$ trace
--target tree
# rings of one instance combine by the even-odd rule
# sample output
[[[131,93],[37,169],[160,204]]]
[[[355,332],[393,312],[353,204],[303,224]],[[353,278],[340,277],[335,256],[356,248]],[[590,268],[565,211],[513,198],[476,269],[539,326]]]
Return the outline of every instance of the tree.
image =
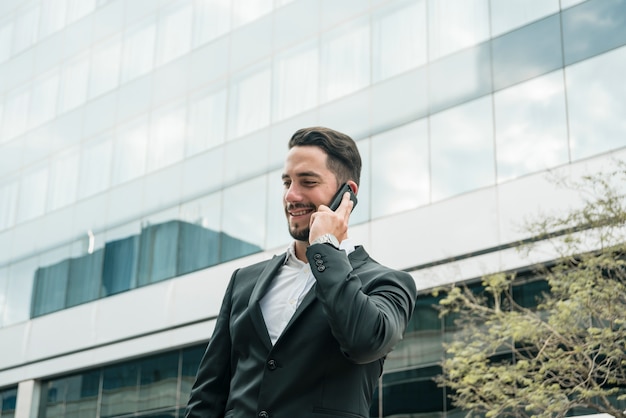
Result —
[[[529,257],[537,250],[545,251],[547,244],[555,256],[552,263],[535,267],[537,275],[546,280],[549,289],[534,306],[523,306],[514,298],[515,273],[500,273],[483,277],[481,292],[476,292],[466,285],[453,285],[437,290],[444,293],[439,305],[442,316],[453,315],[459,330],[455,340],[445,345],[446,356],[442,363],[443,373],[437,379],[438,383],[451,389],[453,403],[461,409],[490,417],[564,417],[576,407],[625,418],[626,384],[626,211],[625,200],[618,186],[626,183],[626,164],[618,162],[612,172],[589,175],[576,182],[560,181],[561,185],[580,191],[583,204],[562,215],[542,215],[525,223],[524,229],[537,238],[521,246]]]

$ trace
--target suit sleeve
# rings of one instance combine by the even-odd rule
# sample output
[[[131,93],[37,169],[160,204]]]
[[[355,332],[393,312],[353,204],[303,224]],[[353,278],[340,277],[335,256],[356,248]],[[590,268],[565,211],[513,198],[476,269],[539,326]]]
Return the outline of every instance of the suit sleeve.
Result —
[[[316,280],[316,295],[322,303],[332,332],[339,344],[344,355],[353,362],[363,364],[375,361],[387,355],[402,338],[409,320],[414,310],[417,292],[413,278],[408,273],[383,267],[370,259],[358,272],[368,279],[364,283],[354,271],[344,251],[336,249],[326,244],[314,244],[307,249],[307,257]]]
[[[216,322],[215,328],[199,366],[196,377],[185,412],[185,418],[219,418],[224,417],[226,403],[229,395],[230,379],[231,372],[230,368],[231,362],[231,342],[229,326],[230,318],[232,289],[236,271],[232,276],[226,291]]]

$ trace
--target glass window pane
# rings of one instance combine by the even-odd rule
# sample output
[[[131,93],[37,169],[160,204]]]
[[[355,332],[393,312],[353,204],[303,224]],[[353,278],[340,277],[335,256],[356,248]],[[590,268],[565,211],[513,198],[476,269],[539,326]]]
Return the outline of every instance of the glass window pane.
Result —
[[[565,100],[562,71],[558,71],[496,93],[494,98],[495,106],[496,150],[498,181],[502,181],[562,164],[569,161],[565,109]]]
[[[318,102],[319,54],[317,42],[313,43],[307,43],[295,49],[276,57],[274,67],[274,84],[273,107],[274,111],[273,118],[276,121],[282,120],[316,106]]]
[[[0,230],[6,229],[14,225],[16,217],[18,201],[18,180],[13,180],[0,185]]]
[[[66,0],[41,0],[41,17],[39,38],[41,39],[63,28],[65,24],[66,4]]]
[[[560,21],[559,15],[554,15],[493,40],[492,45],[493,55],[494,89],[498,90],[521,81],[528,80],[539,75],[544,74],[562,67],[562,55]]]
[[[590,0],[562,12],[565,65],[570,64],[607,51],[616,47],[626,44],[626,1],[619,1]]]
[[[29,125],[32,128],[50,120],[55,116],[60,77],[57,71],[53,71],[52,73],[38,80],[33,84],[32,93],[32,100],[29,115],[30,116]]]
[[[138,287],[177,276],[178,246],[180,227],[178,221],[170,221],[159,224],[150,225],[143,229],[140,238],[138,264]]]
[[[221,261],[226,261],[254,253],[261,250],[265,240],[266,227],[265,222],[266,217],[267,181],[265,175],[224,190],[223,209],[223,225],[221,241]],[[250,206],[250,202],[255,202],[253,210]]]
[[[177,398],[178,374],[180,352],[177,350],[172,352],[157,356],[145,359],[140,362],[140,379],[138,411],[145,411],[153,409],[172,406],[176,405]]]
[[[194,0],[194,30],[193,45],[194,47],[210,41],[228,32],[231,26],[231,0]]]
[[[429,87],[430,109],[431,114],[464,102],[472,100],[492,92],[491,61],[490,45],[485,43],[438,60],[430,65],[428,89]]]
[[[358,23],[345,26],[341,30],[330,35],[322,44],[321,79],[321,99],[323,103],[351,93],[367,86],[370,81],[370,31],[368,22],[356,22]]]
[[[21,179],[20,187],[19,208],[17,214],[17,222],[21,222],[27,220],[43,215],[45,211],[46,194],[48,186],[48,171],[47,167],[42,167],[25,174]]]
[[[111,170],[112,141],[110,137],[104,137],[85,145],[82,152],[80,168],[79,189],[79,198],[87,197],[99,193],[109,187]]]
[[[49,210],[54,210],[73,203],[76,199],[77,189],[79,175],[79,155],[77,150],[71,150],[51,160],[51,170],[48,201],[48,206]]]
[[[91,371],[66,378],[67,386],[65,400],[66,400],[64,418],[79,418],[96,416],[98,395],[99,391],[100,379],[101,372],[98,370]]]
[[[13,35],[13,31],[14,25],[13,20],[11,20],[0,23],[0,63],[4,62],[4,61],[9,59],[11,55],[11,48]]]
[[[16,54],[31,46],[37,40],[38,30],[39,7],[37,6],[19,12],[15,19],[15,22],[13,38],[13,53]]]
[[[12,418],[14,417],[13,413],[15,412],[16,406],[17,392],[17,388],[11,388],[7,389],[3,389],[0,393],[0,413],[3,418]]]
[[[153,69],[154,61],[154,57],[156,34],[156,25],[153,21],[143,26],[136,29],[132,32],[126,35],[124,42],[123,57],[122,80],[125,82],[145,74]]]
[[[373,64],[373,78],[374,82],[388,78],[423,64],[427,62],[426,0],[419,0],[411,3],[403,2],[373,17],[373,49],[374,53]]]
[[[270,121],[270,86],[271,82],[270,71],[267,67],[258,71],[241,77],[235,80],[230,90],[230,112],[229,116],[230,120],[229,126],[230,126],[229,138],[233,138],[241,136],[268,125]]]
[[[35,274],[35,280],[33,292],[32,318],[63,309],[66,301],[66,292],[68,287],[69,265],[69,260],[65,260],[61,262],[53,265],[40,267]]]
[[[100,286],[102,278],[103,262],[104,251],[101,249],[89,254],[71,259],[70,264],[68,281],[66,308],[97,299],[100,294]]]
[[[188,130],[188,138],[187,142],[186,155],[190,156],[214,147],[221,144],[225,141],[226,131],[226,119],[227,89],[220,89],[220,90],[203,95],[197,98],[190,103]]]
[[[7,94],[5,101],[4,112],[2,127],[2,141],[8,140],[23,133],[26,129],[29,114],[28,109],[30,101],[30,89],[26,88],[23,89],[15,90]]]
[[[133,123],[122,128],[116,139],[113,160],[112,184],[115,185],[137,178],[144,174],[146,170],[146,166],[148,139],[148,126],[147,117],[143,117]]]
[[[489,39],[489,7],[488,0],[428,0],[429,42],[429,57],[431,61]]]
[[[626,145],[626,103],[624,99],[626,95],[626,85],[623,80],[626,73],[626,46],[611,52],[566,68],[568,111],[570,142],[571,152],[573,160],[579,159],[622,147]]]
[[[2,323],[6,326],[28,320],[31,312],[31,298],[33,290],[33,285],[35,273],[38,267],[38,263],[36,258],[32,258],[16,263],[10,265],[9,270],[8,283],[6,297],[6,304]]]
[[[66,64],[63,70],[60,100],[60,111],[65,112],[83,104],[87,97],[87,91],[89,76],[89,60],[87,55],[84,55]]]
[[[511,30],[522,26],[546,16],[559,12],[559,0],[490,0],[490,7],[492,27],[492,36],[494,37]]]
[[[102,296],[107,296],[131,289],[137,286],[137,279],[136,281],[139,247],[139,236],[131,236],[129,237],[105,243],[102,279]]]
[[[157,65],[161,65],[189,52],[191,47],[192,13],[192,5],[189,3],[176,9],[164,11],[159,23],[159,42],[157,50]]]
[[[432,116],[430,129],[431,143],[432,197],[433,201],[442,199],[479,188],[495,184],[495,165],[491,95],[460,106],[459,106]]]
[[[236,27],[250,22],[272,11],[273,4],[273,0],[233,0],[233,26]]]
[[[94,49],[91,59],[91,76],[89,84],[89,97],[92,98],[109,91],[117,87],[121,60],[121,42],[119,37],[115,37],[114,39],[99,46]]]
[[[430,190],[428,137],[426,120],[420,120],[373,137],[371,143],[371,154],[372,168],[371,175],[372,189],[371,203],[372,219],[414,208],[429,203]]]
[[[3,321],[4,313],[6,306],[6,302],[8,282],[8,267],[0,267],[0,327],[3,327]]]
[[[161,111],[154,114],[152,119],[151,136],[148,145],[148,171],[152,171],[177,162],[182,160],[184,156],[186,117],[186,108],[182,106]]]
[[[111,417],[122,414],[136,412],[138,404],[138,366],[136,362],[130,362],[108,367],[103,369],[103,385],[101,405],[101,417]]]
[[[67,20],[68,24],[77,20],[85,16],[90,13],[95,9],[96,1],[94,0],[67,0]]]
[[[285,247],[292,241],[289,233],[286,219],[284,209],[283,197],[284,189],[283,183],[281,177],[283,170],[281,169],[269,173],[268,192],[268,201],[267,205],[268,209],[267,220],[267,236],[266,249]]]

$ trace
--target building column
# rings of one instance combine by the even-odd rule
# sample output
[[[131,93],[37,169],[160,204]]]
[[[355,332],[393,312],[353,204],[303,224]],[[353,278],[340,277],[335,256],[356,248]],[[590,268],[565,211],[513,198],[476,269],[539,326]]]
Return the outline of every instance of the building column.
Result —
[[[15,418],[37,418],[39,406],[41,389],[41,382],[34,380],[28,380],[19,383],[18,385],[15,414]]]

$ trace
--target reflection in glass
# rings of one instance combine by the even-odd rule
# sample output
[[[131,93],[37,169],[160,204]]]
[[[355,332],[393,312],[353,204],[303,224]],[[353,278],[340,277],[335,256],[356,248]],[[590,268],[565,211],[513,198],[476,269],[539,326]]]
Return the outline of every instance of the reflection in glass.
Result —
[[[43,268],[39,268],[35,273],[34,280],[31,316],[35,317],[63,309],[66,302],[66,290],[68,286],[68,282],[70,263],[68,259],[54,265]]]
[[[273,120],[279,121],[312,108],[318,104],[318,96],[319,54],[317,43],[301,46],[276,58],[273,75],[274,79],[273,110],[274,108]]]
[[[281,178],[283,170],[281,169],[268,173],[268,200],[267,205],[268,209],[267,220],[267,239],[265,248],[275,248],[284,249],[292,240],[289,234],[288,230],[283,201],[284,187]]]
[[[11,46],[13,34],[13,26],[14,28],[13,20],[11,20],[0,23],[0,64],[11,57]]]
[[[165,12],[165,16],[162,15],[159,24],[159,28],[157,54],[157,65],[161,65],[187,53],[191,49],[192,9],[190,2],[179,8]]]
[[[70,307],[97,299],[100,295],[100,286],[102,279],[102,272],[104,251],[100,249],[92,253],[71,259],[67,287],[67,293],[65,307]]]
[[[63,28],[65,24],[66,4],[66,0],[57,0],[53,1],[42,1],[41,4],[40,29],[39,38],[41,39]]]
[[[117,87],[121,60],[121,42],[119,36],[114,39],[94,49],[91,59],[91,75],[89,85],[89,97],[92,98],[107,92]]]
[[[54,210],[70,204],[75,201],[77,191],[79,167],[79,156],[77,150],[71,150],[51,160],[48,200],[48,210]]]
[[[563,29],[563,45],[566,65],[573,63],[610,50],[620,46],[626,44],[626,1],[620,0],[615,1],[591,0],[566,10],[562,13]]]
[[[244,76],[235,80],[230,88],[229,138],[233,138],[241,136],[268,125],[270,121],[271,86],[271,77],[269,68],[264,68],[256,72]]]
[[[45,166],[34,170],[22,176],[20,186],[20,193],[18,210],[17,215],[17,222],[21,222],[27,220],[43,215],[45,211],[46,195],[48,184],[48,168]]]
[[[4,312],[6,305],[7,290],[8,282],[8,267],[0,267],[0,327],[4,326],[3,322]]]
[[[371,176],[371,205],[372,218],[393,214],[429,203],[430,188],[429,169],[429,159],[427,121],[423,119],[373,137],[371,141],[371,159],[372,163]]]
[[[33,84],[32,91],[32,100],[29,113],[29,126],[32,128],[50,120],[55,116],[58,90],[59,86],[59,75],[57,71],[53,71],[52,73],[38,80]]]
[[[495,180],[495,167],[491,97],[487,96],[469,103],[459,106],[432,116],[430,128],[431,144],[432,197],[433,201],[494,184]]]
[[[222,252],[222,261],[229,260],[251,254],[260,250],[265,242],[266,223],[267,176],[260,176],[252,180],[228,188],[224,190],[223,208],[222,212],[223,220],[223,233],[221,246]]]
[[[24,50],[34,44],[37,39],[38,31],[39,6],[37,6],[24,10],[16,16],[15,21],[13,37],[13,53],[16,54]]]
[[[429,57],[431,61],[462,49],[479,43],[489,38],[489,7],[488,0],[428,0],[429,39]]]
[[[430,101],[430,110],[431,114],[453,106],[482,96],[491,93],[492,86],[490,48],[487,42],[441,59],[431,64],[429,73],[430,79],[428,84]]]
[[[5,101],[4,113],[2,127],[2,133],[0,141],[1,142],[17,136],[25,131],[28,118],[28,108],[30,100],[30,89],[24,88],[22,89],[16,90],[7,94]]]
[[[224,88],[199,97],[190,103],[188,128],[188,137],[186,145],[186,155],[191,156],[219,145],[225,141],[226,132],[226,114],[227,90]]]
[[[554,15],[492,40],[493,49],[494,90],[498,90],[509,86],[518,82],[528,80],[539,75],[544,74],[562,67],[562,53],[560,23],[560,15]]]
[[[0,230],[6,229],[12,226],[15,220],[18,202],[18,180],[5,182],[4,184],[0,184]]]
[[[89,72],[89,58],[86,54],[66,64],[63,70],[61,91],[60,100],[60,112],[66,112],[84,103],[87,97],[87,92]]]
[[[140,372],[139,395],[137,410],[143,411],[176,405],[179,361],[179,350],[145,359],[140,362]]]
[[[490,0],[490,8],[492,28],[492,38],[516,28],[520,27],[545,16],[559,12],[559,0]]]
[[[233,26],[237,27],[250,22],[272,11],[273,4],[273,0],[233,0]]]
[[[100,370],[95,370],[67,378],[66,381],[67,385],[65,399],[65,407],[64,418],[79,418],[95,416],[97,409],[97,404],[100,382]]]
[[[30,316],[31,306],[31,299],[33,288],[33,280],[38,264],[38,258],[34,257],[10,265],[8,275],[8,285],[6,289],[6,303],[2,323],[7,326],[20,322],[28,320]]]
[[[156,26],[154,22],[150,22],[127,35],[124,41],[122,71],[122,80],[125,82],[145,74],[153,69],[154,61],[154,57],[156,34]]]
[[[84,146],[81,157],[79,184],[79,198],[91,196],[105,190],[109,187],[111,170],[112,146],[112,139],[109,137],[103,137],[89,143]]]
[[[136,412],[138,404],[138,377],[139,366],[137,362],[129,362],[103,368],[103,382],[101,406],[101,417],[111,417],[122,414]]]
[[[344,26],[340,32],[336,32],[322,42],[321,76],[321,101],[326,102],[348,94],[367,86],[370,81],[370,30],[367,22],[357,22],[357,24]]]
[[[570,142],[572,161],[626,146],[626,86],[623,79],[626,72],[626,46],[597,57],[566,68],[568,111]]]
[[[96,0],[67,0],[67,24],[78,20],[90,13],[95,9],[96,4]]]
[[[124,127],[118,135],[115,141],[115,146],[113,158],[112,184],[116,185],[139,177],[145,173],[146,167],[148,136],[148,131],[147,118],[144,117],[130,125]]]
[[[184,155],[186,118],[186,108],[182,106],[159,112],[153,115],[151,131],[151,137],[148,144],[148,171],[152,171],[177,162],[183,159]]]
[[[411,3],[405,2],[374,17],[372,31],[374,57],[372,61],[373,65],[373,81],[376,82],[396,75],[423,64],[427,62],[426,0],[419,0]]]
[[[193,46],[195,47],[212,40],[229,31],[231,26],[231,0],[194,0],[194,23]]]
[[[562,164],[567,163],[569,159],[567,141],[567,133],[565,109],[565,100],[562,71],[557,71],[496,93],[494,99],[495,105],[496,151],[498,181],[502,181]]]

